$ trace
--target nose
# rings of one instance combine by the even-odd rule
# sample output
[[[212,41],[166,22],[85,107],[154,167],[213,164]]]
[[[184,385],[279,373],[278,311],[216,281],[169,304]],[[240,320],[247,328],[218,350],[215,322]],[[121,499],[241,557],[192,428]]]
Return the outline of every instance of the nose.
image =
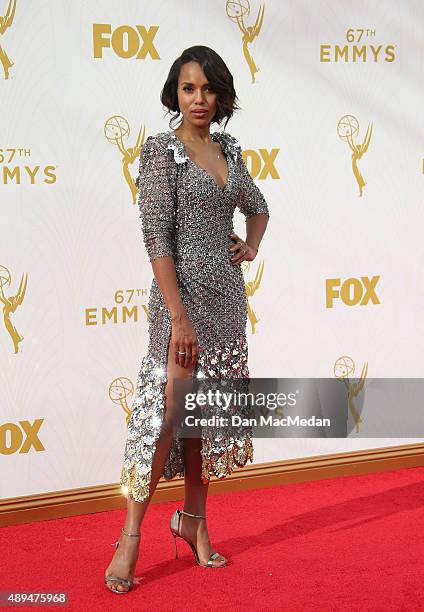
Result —
[[[204,95],[202,89],[198,89],[196,93],[195,100],[196,103],[202,103],[204,99]]]

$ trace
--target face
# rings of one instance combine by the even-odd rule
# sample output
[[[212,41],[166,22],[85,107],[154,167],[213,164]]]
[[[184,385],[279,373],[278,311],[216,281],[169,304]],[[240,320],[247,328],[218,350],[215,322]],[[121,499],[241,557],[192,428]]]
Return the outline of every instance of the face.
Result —
[[[199,63],[191,61],[182,65],[179,77],[177,91],[179,107],[182,114],[184,123],[189,123],[197,127],[209,125],[217,110],[217,96],[208,81]]]

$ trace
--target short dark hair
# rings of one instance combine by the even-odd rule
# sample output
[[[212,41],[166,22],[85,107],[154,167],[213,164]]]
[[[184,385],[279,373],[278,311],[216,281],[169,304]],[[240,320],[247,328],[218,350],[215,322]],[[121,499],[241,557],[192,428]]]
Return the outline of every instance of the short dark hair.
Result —
[[[185,49],[182,53],[173,63],[168,74],[166,81],[161,92],[160,99],[163,105],[168,108],[168,112],[173,115],[169,122],[169,126],[173,127],[173,122],[179,119],[180,112],[178,101],[177,89],[180,70],[182,65],[191,61],[195,61],[199,63],[217,96],[217,111],[212,119],[211,123],[219,123],[226,118],[224,129],[235,111],[240,109],[236,102],[238,100],[233,82],[233,77],[227,66],[221,57],[212,49],[206,46],[201,45],[197,45]]]

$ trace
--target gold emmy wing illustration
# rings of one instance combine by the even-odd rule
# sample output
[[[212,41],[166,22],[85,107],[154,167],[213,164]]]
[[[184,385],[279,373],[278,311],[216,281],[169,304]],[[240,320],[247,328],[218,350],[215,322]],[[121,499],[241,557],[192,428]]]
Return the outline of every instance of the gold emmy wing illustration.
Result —
[[[247,299],[247,312],[251,327],[252,334],[256,333],[255,332],[256,325],[259,321],[253,309],[250,305],[249,300],[255,293],[259,289],[263,273],[264,265],[263,260],[259,265],[257,272],[256,272],[254,280],[252,281],[245,282],[245,287]],[[250,262],[245,261],[241,263],[241,266],[243,274],[248,274],[250,269]]]
[[[13,22],[16,6],[16,0],[9,0],[6,11],[6,15],[0,15],[0,35],[3,36],[7,29],[11,27]],[[4,74],[4,79],[7,80],[9,79],[9,72],[10,68],[14,65],[0,43],[0,61],[2,65]]]
[[[341,356],[336,361],[334,365],[334,374],[336,378],[343,381],[347,389],[348,395],[348,405],[355,422],[357,432],[359,432],[359,423],[363,421],[358,412],[354,403],[354,399],[363,389],[367,375],[368,369],[368,362],[363,366],[360,379],[356,384],[349,381],[349,375],[353,375],[355,370],[355,365],[353,359],[348,356]]]
[[[18,331],[10,319],[10,315],[15,313],[17,309],[22,303],[25,296],[27,284],[27,274],[22,274],[18,290],[16,295],[5,296],[5,290],[11,283],[11,275],[8,269],[4,266],[0,265],[0,303],[2,304],[4,325],[12,340],[14,348],[14,354],[18,353],[19,343],[25,338],[18,333]]]
[[[237,0],[233,1],[227,0],[226,7],[226,13],[230,20],[237,23],[242,35],[242,41],[243,53],[249,67],[252,79],[252,83],[255,83],[255,75],[259,70],[250,54],[248,46],[259,34],[262,26],[264,15],[264,6],[260,6],[256,20],[253,26],[246,26],[244,22],[244,18],[250,16],[250,5],[249,0]]]
[[[352,169],[359,188],[359,196],[362,197],[363,193],[363,189],[366,183],[358,167],[358,160],[360,160],[367,151],[372,137],[373,123],[369,124],[363,141],[362,143],[355,144],[354,137],[359,134],[359,121],[352,115],[344,115],[339,121],[337,127],[337,132],[340,139],[348,143],[348,145],[352,153]]]
[[[130,379],[126,377],[118,377],[112,381],[109,387],[109,397],[113,403],[120,405],[126,416],[126,425],[128,426],[129,421],[131,416],[131,410],[128,398],[132,397],[134,393],[134,386]]]
[[[124,178],[131,191],[133,204],[136,204],[137,193],[138,189],[135,181],[132,177],[129,168],[139,157],[142,146],[144,142],[145,134],[145,127],[140,128],[135,145],[132,147],[125,146],[124,139],[128,138],[130,134],[130,127],[128,121],[122,116],[115,115],[109,118],[106,122],[104,128],[104,133],[107,140],[118,148],[122,156],[122,165]]]

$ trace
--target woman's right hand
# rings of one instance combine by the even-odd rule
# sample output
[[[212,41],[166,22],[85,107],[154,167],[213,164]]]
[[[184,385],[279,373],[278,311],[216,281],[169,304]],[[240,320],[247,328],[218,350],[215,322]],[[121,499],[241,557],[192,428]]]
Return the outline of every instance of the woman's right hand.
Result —
[[[185,368],[192,364],[195,366],[198,358],[198,345],[197,334],[191,322],[186,314],[179,314],[171,318],[172,325],[171,338],[171,348],[174,352],[175,358],[175,363]]]

